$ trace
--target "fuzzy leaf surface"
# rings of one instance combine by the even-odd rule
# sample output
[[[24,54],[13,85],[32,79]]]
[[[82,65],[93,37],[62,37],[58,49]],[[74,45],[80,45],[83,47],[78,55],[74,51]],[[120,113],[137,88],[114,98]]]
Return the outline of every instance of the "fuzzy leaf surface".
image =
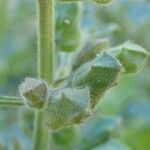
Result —
[[[123,44],[117,47],[113,48],[109,50],[108,51],[109,54],[118,59],[124,68],[124,72],[127,73],[134,73],[138,71],[144,66],[147,59],[148,59],[149,53],[142,47],[136,44],[129,41],[128,41]]]
[[[77,88],[82,88],[89,87],[90,91],[91,103],[91,107],[94,108],[95,106],[99,101],[100,97],[102,97],[106,90],[115,85],[122,68],[119,62],[111,56],[106,53],[103,53],[95,58],[95,59],[83,65],[74,73],[69,82],[70,86]]]
[[[66,88],[53,92],[55,93],[52,93],[47,102],[47,106],[44,111],[45,115],[44,122],[46,126],[50,129],[56,129],[72,125],[80,123],[84,120],[90,116],[91,111],[90,104],[90,100],[89,91],[87,88],[83,89],[76,89]]]

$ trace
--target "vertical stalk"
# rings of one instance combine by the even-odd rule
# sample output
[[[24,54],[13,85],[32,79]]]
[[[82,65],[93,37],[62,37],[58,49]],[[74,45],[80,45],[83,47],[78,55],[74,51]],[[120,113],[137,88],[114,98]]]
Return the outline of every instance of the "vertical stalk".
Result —
[[[54,35],[55,30],[54,27],[54,0],[37,0],[37,9],[38,29],[38,74],[39,78],[43,79],[49,83],[50,84],[52,84],[53,80],[54,68],[54,46],[55,48],[54,40],[55,36]],[[43,126],[43,116],[42,111],[38,112],[38,110],[35,114],[34,139],[33,150],[46,150],[48,147],[49,140],[48,142],[49,133],[47,129]]]

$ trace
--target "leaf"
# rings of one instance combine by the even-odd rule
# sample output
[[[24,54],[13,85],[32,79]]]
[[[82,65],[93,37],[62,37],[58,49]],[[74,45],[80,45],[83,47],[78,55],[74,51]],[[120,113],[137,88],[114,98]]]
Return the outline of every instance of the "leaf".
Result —
[[[81,41],[80,24],[82,11],[82,7],[80,3],[70,3],[69,5],[63,4],[57,5],[58,15],[57,14],[56,30],[58,33],[57,39],[59,46],[59,48],[61,51],[70,52],[74,51],[79,48]]]
[[[83,65],[75,72],[74,73],[70,79],[69,84],[71,86],[75,88],[82,88],[89,87],[90,91],[91,102],[91,106],[93,109],[98,102],[100,98],[101,97],[102,97],[106,90],[115,85],[122,68],[119,62],[112,57],[106,53],[102,53],[93,60]]]
[[[100,117],[92,119],[85,124],[84,127],[82,127],[80,132],[81,136],[81,141],[79,147],[80,150],[85,150],[93,148],[99,145],[100,144],[104,143],[109,140],[110,136],[113,130],[114,131],[121,123],[121,118],[119,117],[112,117],[109,116],[105,117]]]
[[[82,122],[91,115],[90,98],[89,94],[89,90],[87,88],[83,89],[77,89],[66,88],[58,90],[51,94],[48,100],[46,107],[44,111],[44,125],[50,129],[54,129],[53,130],[72,125],[81,123]]]
[[[76,131],[74,127],[71,127],[67,128],[63,128],[52,132],[52,137],[53,141],[60,145],[66,145],[72,143],[75,139],[76,135]]]
[[[114,57],[118,59],[124,68],[124,72],[127,73],[134,73],[138,71],[144,66],[147,59],[149,55],[149,54],[145,49],[140,46],[129,41],[128,41],[123,44],[115,48],[108,50],[108,53]]]
[[[91,60],[96,57],[96,53],[97,54],[107,49],[108,49],[109,45],[109,40],[107,39],[93,39],[95,40],[87,41],[83,47],[77,54],[73,62],[72,67],[73,71],[80,67],[83,64]]]
[[[116,139],[112,139],[110,140],[104,144],[95,148],[91,149],[94,150],[131,150],[128,146],[122,143]]]

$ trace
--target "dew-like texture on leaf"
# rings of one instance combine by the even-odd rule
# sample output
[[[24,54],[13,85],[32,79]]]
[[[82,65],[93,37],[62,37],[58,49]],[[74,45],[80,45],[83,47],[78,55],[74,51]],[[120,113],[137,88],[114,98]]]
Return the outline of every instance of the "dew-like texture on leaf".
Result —
[[[78,89],[65,88],[52,93],[48,100],[47,105],[47,106],[44,111],[44,122],[46,126],[50,129],[56,129],[72,125],[76,123],[80,123],[90,116],[91,111],[90,104],[90,98],[89,91],[87,88],[78,90]]]
[[[80,88],[89,87],[90,90],[91,104],[92,109],[98,102],[100,97],[102,97],[105,91],[116,84],[117,80],[122,68],[119,62],[109,55],[105,53],[103,53],[95,58],[95,59],[83,65],[75,72],[70,80],[69,84],[73,87]]]
[[[149,53],[142,47],[129,41],[128,41],[123,44],[115,48],[108,50],[108,53],[117,58],[120,62],[124,68],[124,72],[127,73],[134,73],[138,71],[144,66],[147,59],[149,55]]]

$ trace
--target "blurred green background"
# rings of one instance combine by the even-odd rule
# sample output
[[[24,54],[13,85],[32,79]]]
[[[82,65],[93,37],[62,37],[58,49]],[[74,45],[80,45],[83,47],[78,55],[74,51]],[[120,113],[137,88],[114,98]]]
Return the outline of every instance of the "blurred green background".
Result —
[[[150,61],[148,61],[146,66],[139,73],[132,75],[126,75],[121,79],[118,86],[109,90],[96,108],[94,118],[91,119],[84,124],[77,127],[60,130],[52,133],[51,140],[51,146],[53,150],[91,149],[96,150],[150,150],[150,68],[149,70]],[[27,76],[36,77],[37,73],[36,57],[37,39],[36,32],[37,28],[36,21],[36,5],[35,0],[0,0],[0,95],[18,96],[18,86],[23,79]],[[106,7],[99,6],[90,2],[84,4],[84,12],[81,25],[81,33],[84,40],[88,40],[92,38],[109,38],[111,46],[117,45],[127,40],[130,40],[142,46],[149,51],[150,47],[150,0],[114,0],[114,2]],[[33,112],[25,109],[21,110],[20,108],[0,108],[0,150],[10,149],[17,150],[30,150],[32,141],[31,142],[33,127]],[[58,3],[56,5],[56,25],[60,20]],[[59,50],[59,39],[60,31],[56,29],[56,44]]]

